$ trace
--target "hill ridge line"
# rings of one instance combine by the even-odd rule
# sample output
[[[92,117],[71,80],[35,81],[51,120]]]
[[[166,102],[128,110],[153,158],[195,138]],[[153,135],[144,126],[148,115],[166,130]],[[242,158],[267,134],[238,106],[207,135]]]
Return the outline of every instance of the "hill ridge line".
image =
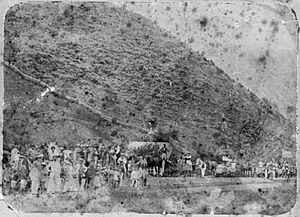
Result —
[[[56,96],[66,99],[67,101],[75,103],[84,107],[94,113],[100,116],[106,120],[112,122],[113,119],[116,120],[116,123],[128,127],[137,129],[143,132],[148,132],[148,130],[142,127],[135,126],[124,122],[115,118],[105,114],[102,112],[94,108],[79,100],[69,96],[67,96],[63,94],[56,90],[55,90],[48,92]],[[49,89],[53,88],[51,86],[44,82],[31,76],[30,76],[23,72],[14,65],[10,63],[5,60],[3,60],[3,64],[7,67],[11,69],[20,75],[24,78],[39,85],[47,88]]]

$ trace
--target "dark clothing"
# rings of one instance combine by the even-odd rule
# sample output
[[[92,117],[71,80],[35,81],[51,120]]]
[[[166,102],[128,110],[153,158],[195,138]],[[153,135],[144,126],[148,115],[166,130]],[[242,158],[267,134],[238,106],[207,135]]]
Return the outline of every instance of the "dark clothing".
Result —
[[[147,184],[147,178],[143,178],[143,186],[146,186]]]
[[[86,172],[86,179],[85,188],[90,188],[94,179],[96,171],[95,167],[91,164],[90,164]]]
[[[86,172],[86,178],[93,178],[95,175],[96,171],[94,166],[93,165],[89,165],[89,166]]]
[[[161,148],[160,152],[161,150],[161,153],[163,153],[167,154],[168,151],[166,147],[162,147],[164,148]]]

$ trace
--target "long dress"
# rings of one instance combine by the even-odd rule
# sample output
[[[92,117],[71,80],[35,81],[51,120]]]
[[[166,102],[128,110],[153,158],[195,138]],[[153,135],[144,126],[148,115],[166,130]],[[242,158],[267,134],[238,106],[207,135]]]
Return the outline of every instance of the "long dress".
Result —
[[[74,171],[76,175],[76,180],[78,184],[79,189],[82,190],[83,190],[85,183],[86,179],[85,177],[85,173],[87,169],[87,168],[83,163],[79,163],[75,165],[74,170]]]
[[[37,164],[35,163],[34,162],[32,169],[30,171],[29,176],[31,180],[31,193],[34,194],[38,194],[38,190],[40,183],[41,175],[41,171],[39,169]]]
[[[57,193],[61,191],[61,181],[60,177],[61,171],[61,167],[60,162],[56,161],[53,161],[49,163],[47,167],[48,169],[51,168],[49,179],[48,187],[47,189],[47,193]]]
[[[66,175],[67,180],[64,186],[63,192],[69,192],[67,191],[74,192],[78,191],[79,187],[78,181],[77,179],[77,175],[75,170],[72,165],[68,165],[67,167],[66,165]]]

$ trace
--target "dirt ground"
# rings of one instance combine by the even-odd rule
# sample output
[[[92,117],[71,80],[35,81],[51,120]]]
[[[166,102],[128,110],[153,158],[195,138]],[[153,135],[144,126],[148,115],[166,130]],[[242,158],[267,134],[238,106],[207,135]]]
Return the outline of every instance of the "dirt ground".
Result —
[[[91,191],[75,193],[67,193],[50,197],[46,195],[42,195],[38,198],[34,197],[29,194],[12,196],[5,197],[12,206],[24,212],[88,212],[104,213],[121,211],[124,212],[147,213],[161,213],[164,211],[175,214],[210,214],[213,208],[215,214],[272,214],[281,214],[289,211],[295,202],[295,197],[290,197],[295,187],[295,180],[286,181],[282,180],[273,181],[256,178],[203,178],[159,178],[151,177],[147,187],[142,189],[137,189],[130,187],[128,183],[118,189],[114,189],[102,188],[95,191]]]

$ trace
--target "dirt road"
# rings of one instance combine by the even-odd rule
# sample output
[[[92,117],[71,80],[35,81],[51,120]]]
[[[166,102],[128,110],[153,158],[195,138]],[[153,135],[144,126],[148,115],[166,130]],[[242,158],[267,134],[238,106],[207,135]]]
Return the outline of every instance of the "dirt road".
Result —
[[[159,191],[163,190],[182,191],[182,190],[190,192],[194,192],[208,189],[218,187],[222,189],[222,191],[242,191],[246,190],[259,191],[264,191],[268,189],[279,188],[289,189],[293,187],[295,183],[295,179],[286,180],[282,179],[271,180],[262,178],[202,178],[161,178],[151,177],[149,180],[150,186],[149,184],[149,189],[153,190],[156,189]]]

